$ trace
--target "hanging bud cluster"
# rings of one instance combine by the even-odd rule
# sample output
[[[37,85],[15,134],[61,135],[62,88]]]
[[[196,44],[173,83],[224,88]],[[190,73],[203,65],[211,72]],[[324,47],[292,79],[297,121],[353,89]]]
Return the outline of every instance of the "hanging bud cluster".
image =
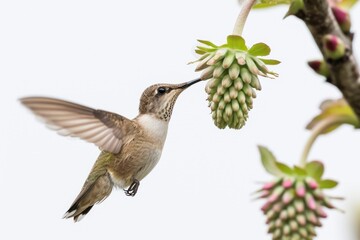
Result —
[[[327,197],[322,192],[317,181],[310,177],[297,179],[295,178],[280,178],[273,182],[267,183],[263,186],[260,192],[261,197],[267,199],[266,203],[263,205],[262,210],[267,218],[266,222],[268,225],[268,232],[272,234],[274,239],[299,239],[309,240],[316,236],[315,228],[322,225],[319,219],[328,217],[323,208],[334,208]]]
[[[243,127],[247,119],[249,111],[253,108],[253,99],[257,97],[255,90],[261,90],[261,85],[258,76],[270,77],[277,76],[277,74],[269,71],[265,64],[277,64],[280,62],[275,60],[260,59],[256,56],[267,56],[270,52],[270,48],[263,43],[259,43],[248,49],[243,38],[235,35],[228,36],[228,43],[219,47],[208,41],[198,40],[205,46],[198,46],[197,53],[202,56],[197,60],[198,64],[195,71],[202,71],[201,78],[204,80],[210,79],[207,84],[205,89],[208,95],[209,106],[211,109],[213,119],[216,126],[222,129],[226,127],[237,129]]]
[[[261,189],[256,192],[258,199],[267,199],[261,210],[266,216],[266,222],[268,225],[268,233],[272,234],[272,240],[312,240],[316,235],[316,228],[322,226],[321,219],[326,218],[325,208],[331,209],[335,208],[323,191],[325,189],[330,189],[337,186],[337,182],[329,179],[321,179],[324,172],[324,166],[321,162],[317,161],[308,162],[304,167],[296,167],[292,168],[276,160],[273,154],[265,147],[259,146],[262,164],[267,171],[275,176],[275,180],[264,184]]]

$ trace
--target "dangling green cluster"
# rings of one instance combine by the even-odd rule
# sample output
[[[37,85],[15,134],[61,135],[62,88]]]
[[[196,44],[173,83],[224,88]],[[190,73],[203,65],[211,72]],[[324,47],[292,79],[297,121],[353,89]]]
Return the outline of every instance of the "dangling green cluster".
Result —
[[[198,40],[205,46],[198,46],[195,52],[202,56],[197,60],[198,64],[195,71],[202,71],[201,79],[205,80],[210,79],[207,84],[205,89],[208,95],[209,106],[212,112],[212,117],[216,126],[221,129],[226,127],[238,129],[245,125],[249,112],[253,107],[253,100],[256,96],[255,90],[262,90],[258,76],[271,77],[277,76],[277,74],[268,70],[265,64],[272,65],[280,63],[279,61],[270,59],[261,59],[256,56],[265,56],[270,53],[270,49],[265,43],[258,43],[248,49],[243,38],[236,35],[230,35],[227,39],[227,43],[223,45],[218,46],[208,41]]]

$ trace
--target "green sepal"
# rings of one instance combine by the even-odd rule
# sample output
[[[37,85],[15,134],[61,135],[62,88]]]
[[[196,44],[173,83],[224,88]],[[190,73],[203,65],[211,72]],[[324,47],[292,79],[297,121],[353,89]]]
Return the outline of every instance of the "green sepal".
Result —
[[[255,43],[248,51],[248,53],[254,56],[266,56],[270,54],[271,50],[269,46],[264,43]]]
[[[246,46],[244,38],[240,37],[242,36],[234,35],[229,35],[227,38],[227,42],[226,46],[230,48],[237,49],[241,50],[246,51],[248,50],[247,46]]]
[[[197,46],[197,49],[205,52],[213,52],[217,50],[218,49],[213,48],[209,48],[201,46]]]
[[[290,0],[263,0],[259,1],[259,3],[254,5],[253,8],[254,9],[260,9],[272,7],[285,4],[289,4],[290,2]]]
[[[273,59],[269,59],[257,58],[262,61],[267,65],[277,65],[281,63],[281,61]]]
[[[208,53],[204,51],[199,49],[196,49],[195,52],[200,55],[202,55],[206,53]]]
[[[322,189],[330,189],[335,188],[338,184],[338,182],[334,180],[328,179],[324,179],[326,180],[321,180],[319,183],[319,187]]]
[[[306,170],[297,166],[294,166],[294,173],[299,176],[307,176],[308,174]]]
[[[206,40],[200,40],[198,39],[197,41],[205,45],[209,46],[213,48],[218,48],[218,46],[211,42]]]
[[[322,162],[318,161],[311,161],[306,164],[305,169],[308,175],[314,178],[315,180],[320,181],[321,177],[323,176],[324,170],[324,166]]]
[[[280,162],[277,162],[275,163],[277,167],[280,171],[286,175],[294,175],[294,170],[285,164]]]
[[[266,171],[272,175],[275,176],[281,176],[283,175],[280,169],[276,166],[277,161],[275,157],[272,152],[265,147],[259,145],[258,148],[260,153],[261,159],[262,164]]]

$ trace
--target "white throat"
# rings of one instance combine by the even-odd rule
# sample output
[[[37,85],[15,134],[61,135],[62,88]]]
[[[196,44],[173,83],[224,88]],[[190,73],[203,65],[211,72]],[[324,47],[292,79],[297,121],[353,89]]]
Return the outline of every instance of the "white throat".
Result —
[[[142,126],[147,134],[156,141],[160,143],[162,147],[166,139],[168,127],[168,122],[160,119],[153,115],[149,114],[142,114],[137,117],[137,119],[138,123]]]

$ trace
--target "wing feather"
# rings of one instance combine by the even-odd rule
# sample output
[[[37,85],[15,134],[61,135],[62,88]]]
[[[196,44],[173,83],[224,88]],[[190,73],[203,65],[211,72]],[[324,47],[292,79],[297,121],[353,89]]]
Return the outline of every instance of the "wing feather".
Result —
[[[78,137],[92,143],[105,150],[114,153],[120,152],[123,143],[127,141],[134,136],[137,129],[136,124],[132,121],[120,115],[102,110],[97,110],[78,104],[54,98],[40,97],[29,97],[20,99],[21,103],[31,110],[35,115],[45,122],[48,127],[58,132],[59,134],[67,136]]]

